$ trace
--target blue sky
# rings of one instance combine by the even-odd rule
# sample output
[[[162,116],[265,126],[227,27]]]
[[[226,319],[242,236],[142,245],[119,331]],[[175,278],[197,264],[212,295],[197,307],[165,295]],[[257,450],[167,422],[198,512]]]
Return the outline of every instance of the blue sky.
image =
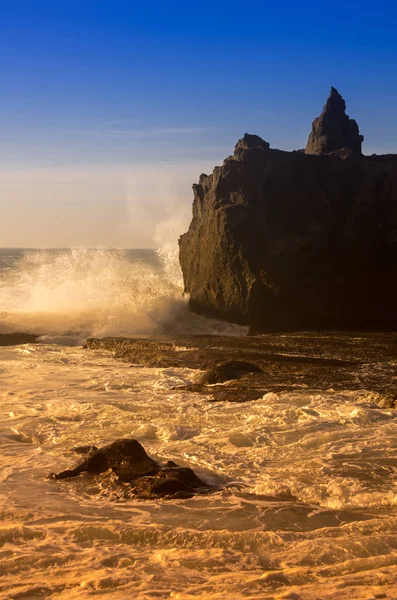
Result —
[[[156,246],[156,226],[180,213],[185,223],[191,209],[191,183],[230,153],[235,143],[246,131],[261,135],[274,147],[289,149],[304,147],[312,121],[320,112],[332,84],[346,99],[349,115],[356,118],[365,137],[364,152],[397,152],[397,79],[395,73],[397,54],[397,5],[391,2],[343,2],[335,0],[331,3],[285,1],[275,2],[141,2],[113,0],[2,0],[0,7],[0,224],[0,246],[102,244],[126,246]]]

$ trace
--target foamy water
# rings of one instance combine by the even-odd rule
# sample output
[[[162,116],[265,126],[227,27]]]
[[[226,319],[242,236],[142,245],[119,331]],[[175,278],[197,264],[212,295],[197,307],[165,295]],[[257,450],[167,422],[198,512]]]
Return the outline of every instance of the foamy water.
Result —
[[[372,404],[368,389],[318,392],[313,387],[266,394],[261,400],[242,404],[209,401],[208,396],[172,390],[174,386],[193,381],[195,372],[188,369],[152,369],[131,367],[102,352],[85,351],[79,346],[42,343],[0,349],[0,509],[3,517],[0,532],[0,593],[2,598],[49,598],[72,599],[109,595],[113,598],[298,599],[345,599],[397,598],[397,411],[381,409]],[[244,333],[241,329],[190,315],[177,285],[170,284],[152,257],[136,257],[120,252],[79,250],[69,253],[32,255],[17,265],[14,259],[2,282],[3,331],[24,323],[57,341],[75,343],[86,333],[140,330],[142,335],[205,328]],[[110,472],[98,477],[85,476],[60,482],[46,479],[47,473],[70,467],[78,460],[71,448],[83,444],[103,445],[120,437],[138,438],[152,457],[191,466],[203,478],[220,486],[213,495],[175,501],[140,501],[131,497],[127,485],[119,486]],[[378,363],[368,359],[368,386],[373,368],[386,373],[389,385],[397,357],[390,357],[386,370],[383,356]],[[311,343],[301,334],[287,338],[298,346]],[[147,299],[135,298],[129,285],[147,292]],[[13,288],[19,303],[13,308],[9,302]],[[339,351],[343,357],[343,335]]]
[[[110,250],[105,248],[14,252],[6,250],[0,251],[0,334],[16,330],[42,334],[47,336],[65,336],[65,343],[70,343],[73,338],[77,344],[91,336],[145,336],[183,332],[210,333],[214,331],[227,334],[243,333],[246,329],[219,321],[205,319],[190,313],[187,307],[187,298],[182,296],[182,281],[175,244],[166,243],[160,251],[142,250]]]

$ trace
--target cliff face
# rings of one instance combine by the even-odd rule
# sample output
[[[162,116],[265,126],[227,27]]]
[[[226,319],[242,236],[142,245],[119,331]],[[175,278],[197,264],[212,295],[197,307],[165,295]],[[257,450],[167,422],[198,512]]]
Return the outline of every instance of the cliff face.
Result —
[[[234,155],[226,159],[222,167],[216,167],[211,175],[202,175],[194,187],[193,218],[188,232],[180,237],[180,261],[184,277],[185,291],[190,294],[190,304],[193,311],[249,325],[251,332],[300,329],[397,329],[397,155],[365,157],[349,148],[321,155],[273,150],[259,136],[246,135],[237,143]]]

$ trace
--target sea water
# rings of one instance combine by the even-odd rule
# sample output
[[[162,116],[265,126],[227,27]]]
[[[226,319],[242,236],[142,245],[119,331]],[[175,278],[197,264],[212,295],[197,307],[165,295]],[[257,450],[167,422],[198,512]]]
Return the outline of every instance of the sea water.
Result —
[[[381,354],[366,361],[365,342],[355,335],[369,389],[362,389],[363,373],[356,389],[318,391],[315,384],[265,396],[249,403],[210,402],[210,396],[173,390],[174,386],[192,382],[196,372],[190,369],[131,367],[105,352],[83,350],[82,343],[89,336],[118,335],[155,338],[182,333],[246,334],[244,328],[191,314],[181,292],[180,275],[172,252],[83,249],[46,251],[0,250],[0,333],[22,331],[40,334],[39,343],[0,348],[0,597],[72,599],[109,596],[113,599],[141,598],[216,599],[348,599],[397,598],[397,410],[381,409],[371,402],[371,370],[386,374],[388,387],[397,383],[397,357]],[[71,467],[79,460],[72,448],[79,445],[103,445],[123,436],[137,438],[153,458],[191,466],[201,478],[217,485],[215,493],[186,500],[137,500],[131,496],[128,485],[120,485],[111,472],[62,481],[47,480],[46,474]],[[311,333],[279,336],[292,347],[311,346]],[[338,357],[344,359],[344,334],[332,334],[337,341]],[[380,346],[390,338],[380,333],[377,340]]]

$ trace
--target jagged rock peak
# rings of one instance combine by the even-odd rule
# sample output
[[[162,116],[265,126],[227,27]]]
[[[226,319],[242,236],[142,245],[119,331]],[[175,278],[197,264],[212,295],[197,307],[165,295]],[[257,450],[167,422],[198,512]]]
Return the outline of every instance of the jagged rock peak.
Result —
[[[340,114],[344,115],[346,110],[346,104],[344,99],[339,93],[337,89],[331,86],[331,90],[328,98],[324,107],[323,112],[332,110],[335,113],[339,112]]]
[[[346,104],[343,98],[339,93],[336,88],[331,87],[331,91],[321,114],[313,121],[312,128],[305,150],[306,154],[324,154],[344,149],[348,149],[361,154],[361,148],[364,137],[360,135],[358,125],[354,119],[350,119],[346,112]]]
[[[234,155],[239,156],[245,151],[249,149],[256,148],[269,149],[270,144],[257,135],[245,133],[243,137],[237,143],[234,150]]]

